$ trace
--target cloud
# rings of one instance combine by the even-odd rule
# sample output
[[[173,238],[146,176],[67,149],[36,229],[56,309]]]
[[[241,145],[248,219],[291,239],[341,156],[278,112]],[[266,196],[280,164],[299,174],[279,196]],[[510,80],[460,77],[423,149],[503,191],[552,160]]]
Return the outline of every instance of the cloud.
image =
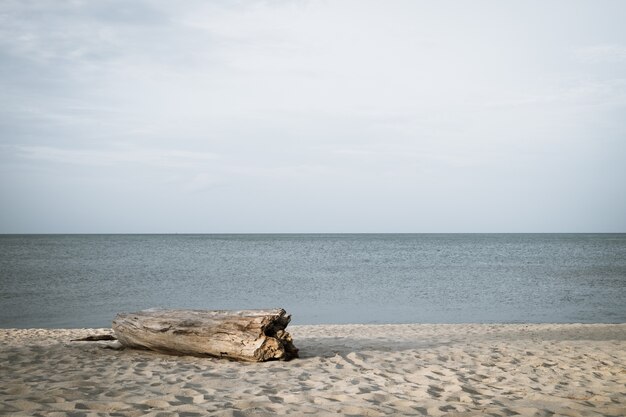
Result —
[[[15,56],[21,56],[39,63],[61,64],[65,62],[82,63],[89,61],[99,62],[131,52],[137,53],[150,47],[153,43],[143,42],[142,48],[137,48],[137,40],[143,40],[145,32],[169,27],[167,15],[148,3],[140,1],[131,3],[116,1],[110,1],[105,3],[91,2],[15,2],[2,2],[0,20],[0,45]]]
[[[213,174],[205,172],[201,172],[191,176],[191,178],[183,180],[183,188],[186,192],[190,192],[195,193],[202,192],[213,188],[223,183],[221,180]]]
[[[132,146],[119,146],[112,149],[67,149],[50,146],[25,146],[17,145],[12,147],[16,153],[18,158],[29,160],[43,161],[61,164],[107,166],[119,164],[138,164],[163,167],[180,168],[188,168],[198,166],[217,159],[218,155],[213,153],[172,149],[139,148]]]
[[[571,79],[562,79],[554,80],[550,85],[535,93],[525,92],[518,95],[484,103],[484,107],[489,108],[543,107],[544,108],[559,105],[587,106],[608,105],[620,106],[626,103],[626,78],[602,78],[595,76],[593,77],[582,77]]]
[[[578,61],[586,63],[621,63],[626,62],[626,46],[615,44],[611,44],[607,45],[597,45],[574,48],[573,55]]]

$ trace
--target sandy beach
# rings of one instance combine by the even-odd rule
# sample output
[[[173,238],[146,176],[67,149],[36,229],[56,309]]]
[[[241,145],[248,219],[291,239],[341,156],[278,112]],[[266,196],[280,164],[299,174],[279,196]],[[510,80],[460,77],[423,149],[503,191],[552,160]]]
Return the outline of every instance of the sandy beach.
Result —
[[[127,349],[118,350],[114,342],[73,342],[69,340],[93,334],[111,333],[111,329],[0,329],[0,414],[10,416],[227,416],[300,415],[384,415],[597,416],[626,416],[626,324],[506,324],[421,325],[325,325],[289,327],[302,358],[288,362],[240,363],[210,358],[180,357]]]

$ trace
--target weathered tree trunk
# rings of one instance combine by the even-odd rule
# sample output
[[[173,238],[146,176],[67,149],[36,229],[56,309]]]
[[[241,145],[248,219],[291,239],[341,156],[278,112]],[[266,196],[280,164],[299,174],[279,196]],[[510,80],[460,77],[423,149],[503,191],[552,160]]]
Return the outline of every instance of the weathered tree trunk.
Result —
[[[221,310],[171,310],[151,309],[133,313],[122,313],[117,315],[113,322],[113,329],[120,343],[125,346],[152,350],[170,354],[223,357],[238,360],[259,362],[274,359],[287,360],[298,357],[298,350],[294,346],[290,335],[285,330],[291,318],[284,309],[231,311]]]

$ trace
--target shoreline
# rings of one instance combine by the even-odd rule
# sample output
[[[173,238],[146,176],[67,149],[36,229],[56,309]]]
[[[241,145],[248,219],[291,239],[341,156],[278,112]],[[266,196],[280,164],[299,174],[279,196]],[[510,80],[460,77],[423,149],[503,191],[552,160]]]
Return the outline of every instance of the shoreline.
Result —
[[[90,416],[108,415],[161,417],[181,415],[189,417],[207,415],[229,416],[296,415],[459,415],[537,416],[558,414],[574,416],[601,415],[618,416],[626,414],[626,324],[565,324],[434,324],[296,325],[287,327],[302,358],[286,362],[243,363],[217,359],[166,355],[145,351],[112,349],[112,342],[70,342],[70,339],[108,332],[112,329],[0,329],[0,415]]]

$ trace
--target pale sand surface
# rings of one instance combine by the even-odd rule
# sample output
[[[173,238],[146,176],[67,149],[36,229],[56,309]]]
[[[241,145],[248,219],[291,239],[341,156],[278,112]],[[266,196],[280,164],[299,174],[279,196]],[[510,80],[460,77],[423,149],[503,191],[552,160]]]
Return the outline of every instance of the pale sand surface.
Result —
[[[466,325],[353,325],[293,326],[289,328],[303,358],[289,362],[239,363],[209,358],[177,357],[142,351],[109,349],[110,342],[69,342],[72,338],[111,331],[107,329],[57,330],[24,330],[0,329],[0,415],[57,416],[252,416],[282,414],[301,415],[416,415],[567,416],[626,415],[626,325],[533,324],[507,325],[470,324]]]

